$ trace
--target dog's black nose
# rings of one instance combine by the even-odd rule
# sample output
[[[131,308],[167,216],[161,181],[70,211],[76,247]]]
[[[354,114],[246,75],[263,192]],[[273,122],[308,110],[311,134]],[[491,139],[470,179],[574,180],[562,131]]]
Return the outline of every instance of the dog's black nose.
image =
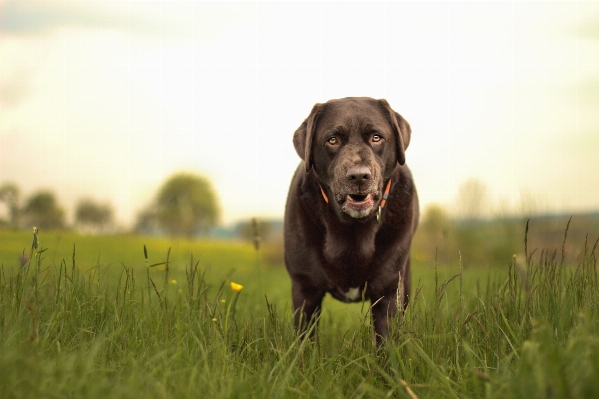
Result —
[[[346,175],[347,180],[351,181],[352,183],[361,184],[363,181],[371,179],[371,173],[369,168],[365,166],[356,166],[348,169]]]

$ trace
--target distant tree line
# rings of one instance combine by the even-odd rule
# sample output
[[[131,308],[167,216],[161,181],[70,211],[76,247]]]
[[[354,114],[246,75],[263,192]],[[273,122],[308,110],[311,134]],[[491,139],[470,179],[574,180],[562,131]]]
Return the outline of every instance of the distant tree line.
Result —
[[[412,256],[416,261],[430,265],[461,264],[466,267],[475,266],[496,265],[505,266],[512,261],[524,262],[524,240],[526,236],[529,251],[553,250],[564,248],[567,261],[578,262],[586,250],[585,244],[592,248],[594,243],[598,241],[599,229],[599,213],[575,214],[557,214],[542,211],[533,199],[522,193],[519,208],[506,211],[505,207],[494,210],[490,204],[490,197],[486,185],[478,179],[468,179],[457,188],[454,212],[448,212],[447,207],[437,204],[430,204],[422,210],[419,226],[412,245]],[[528,234],[525,227],[529,223]]]
[[[21,198],[21,191],[15,183],[6,183],[0,187],[0,202],[7,210],[5,218],[0,218],[0,228],[6,228],[17,229],[35,227],[44,230],[58,230],[67,228],[65,209],[59,203],[54,193],[49,190],[40,190],[27,197],[22,203]],[[82,231],[95,232],[103,232],[110,231],[114,226],[114,214],[112,206],[108,203],[101,203],[89,198],[82,198],[77,203],[75,209],[75,220],[74,227]]]
[[[220,207],[216,193],[208,179],[204,177],[188,173],[179,173],[167,179],[158,190],[151,203],[139,212],[133,228],[133,232],[145,234],[161,234],[174,236],[191,237],[206,233],[220,221]],[[6,183],[0,186],[0,207],[4,207],[4,212],[0,212],[0,228],[19,229],[37,227],[42,230],[59,230],[71,227],[87,233],[103,233],[115,231],[114,209],[110,203],[97,201],[91,198],[81,198],[76,204],[74,211],[74,225],[67,226],[65,209],[59,203],[55,194],[49,190],[39,190],[22,201],[20,188],[15,183]]]
[[[529,248],[560,248],[564,239],[564,231],[569,215],[543,215],[529,210],[530,206],[522,208],[522,212],[509,215],[491,214],[487,189],[483,182],[472,178],[458,187],[454,209],[450,212],[447,206],[431,204],[422,209],[420,221],[412,246],[412,259],[420,264],[441,265],[461,263],[465,267],[490,264],[503,265],[512,260],[514,253],[521,259],[526,221],[530,219],[530,229],[527,237]],[[146,206],[137,215],[132,231],[137,234],[166,235],[181,237],[193,237],[213,231],[220,219],[220,207],[217,195],[208,179],[194,174],[180,173],[170,177],[162,184]],[[0,184],[0,229],[29,229],[35,226],[43,231],[72,228],[89,233],[106,233],[116,231],[113,207],[108,203],[99,202],[90,198],[81,198],[76,204],[74,211],[74,224],[67,226],[65,210],[50,190],[40,190],[21,200],[21,190],[14,183]],[[283,265],[283,221],[254,219],[241,222],[227,234],[227,238],[236,237],[254,245],[262,260],[268,264]],[[569,240],[565,243],[567,252],[579,257],[585,248],[570,248],[570,237],[573,243],[585,242],[588,238],[590,246],[596,239],[599,232],[599,214],[575,215],[567,233]]]

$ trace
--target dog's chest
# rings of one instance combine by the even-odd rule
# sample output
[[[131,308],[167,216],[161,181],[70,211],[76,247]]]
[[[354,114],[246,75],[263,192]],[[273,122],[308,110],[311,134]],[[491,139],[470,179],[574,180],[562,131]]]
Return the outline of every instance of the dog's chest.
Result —
[[[323,256],[326,262],[326,273],[330,280],[345,293],[352,288],[361,286],[368,278],[372,274],[373,262],[376,253],[375,242],[375,233],[363,235],[353,232],[354,234],[343,235],[327,234],[323,248]],[[356,295],[354,291],[347,292],[348,299],[354,300]]]

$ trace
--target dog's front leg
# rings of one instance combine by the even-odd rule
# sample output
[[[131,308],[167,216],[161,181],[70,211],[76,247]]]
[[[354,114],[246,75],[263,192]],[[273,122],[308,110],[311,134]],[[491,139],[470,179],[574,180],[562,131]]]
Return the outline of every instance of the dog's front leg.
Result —
[[[313,322],[314,327],[310,333],[310,337],[313,337],[316,329],[320,313],[322,300],[325,294],[324,290],[306,286],[294,280],[292,283],[292,297],[294,313],[294,324],[298,333],[303,334]]]
[[[377,300],[373,300],[373,304],[371,308],[377,347],[383,346],[389,332],[388,323],[396,314],[398,309],[397,302],[397,297],[392,295],[386,295]]]

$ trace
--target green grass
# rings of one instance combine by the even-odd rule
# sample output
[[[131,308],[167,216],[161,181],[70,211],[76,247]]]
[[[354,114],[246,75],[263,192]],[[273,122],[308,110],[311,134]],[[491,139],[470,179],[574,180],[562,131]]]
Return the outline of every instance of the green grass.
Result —
[[[289,280],[283,267],[264,267],[250,245],[222,242],[196,242],[127,236],[111,237],[84,237],[72,234],[40,234],[40,247],[31,252],[31,234],[0,232],[0,398],[179,398],[184,397],[239,398],[373,398],[386,397],[415,398],[502,398],[599,397],[599,291],[594,246],[588,245],[578,265],[563,265],[560,251],[526,253],[526,259],[506,259],[503,267],[464,270],[461,275],[458,262],[433,268],[413,265],[413,299],[405,315],[394,321],[391,337],[384,351],[375,349],[367,304],[346,305],[326,298],[317,340],[299,340],[293,332]],[[228,284],[233,281],[244,285],[243,291],[234,292]],[[23,250],[30,260],[20,269],[19,260]],[[142,246],[147,245],[147,264]]]

